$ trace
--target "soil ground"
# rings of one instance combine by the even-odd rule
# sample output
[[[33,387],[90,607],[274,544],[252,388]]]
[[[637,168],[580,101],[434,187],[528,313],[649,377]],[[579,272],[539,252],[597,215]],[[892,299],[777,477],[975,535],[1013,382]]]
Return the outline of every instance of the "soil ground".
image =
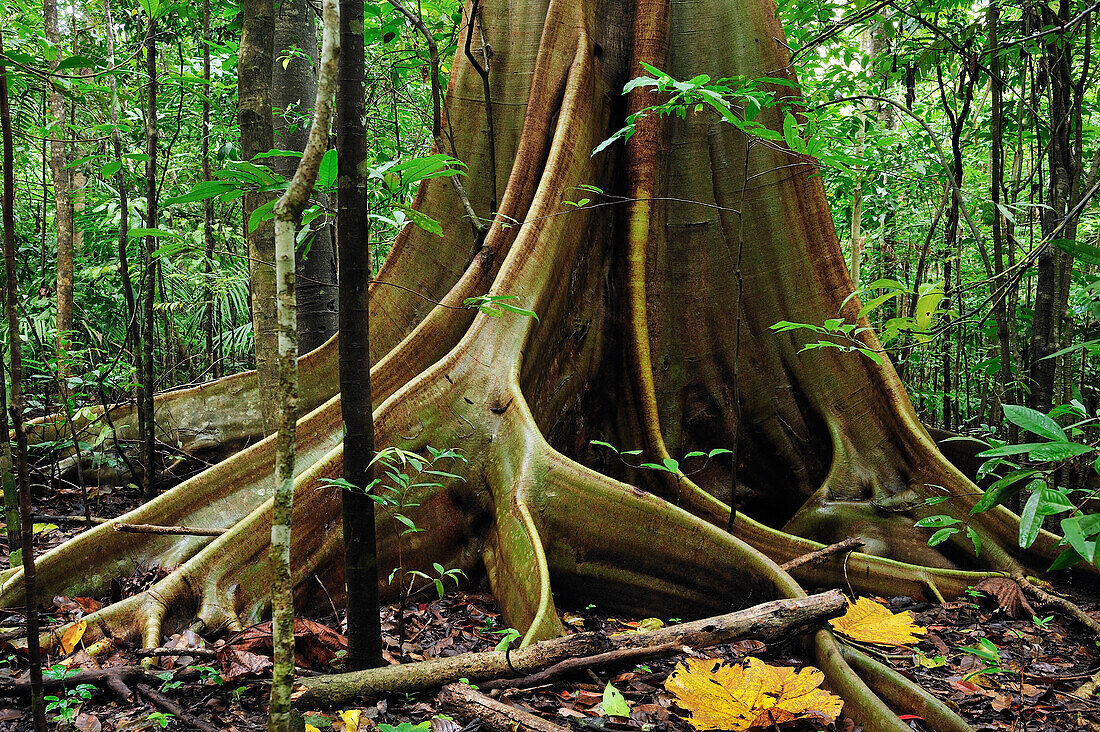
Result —
[[[1100,669],[1100,648],[1090,632],[1056,610],[1036,608],[1034,619],[1007,587],[939,606],[902,598],[875,598],[895,612],[910,611],[927,632],[916,648],[871,650],[873,654],[944,700],[979,730],[1011,731],[1024,730],[1100,730],[1100,696],[1084,701],[1069,694]],[[180,656],[161,660],[161,694],[218,729],[241,732],[265,729],[271,648],[269,622],[227,637],[202,639],[188,631],[165,640],[165,646],[180,649]],[[662,684],[685,653],[643,664],[584,672],[556,683],[525,691],[502,692],[502,700],[565,726],[614,732],[686,732],[693,729]],[[395,605],[382,609],[386,662],[396,663],[489,650],[500,642],[503,630],[497,606],[489,593],[466,587],[439,597],[430,585],[409,600],[400,616]],[[114,730],[182,730],[190,727],[141,695],[126,703],[106,689],[69,689],[58,697],[50,714],[54,728],[98,732]],[[306,722],[325,732],[355,732],[377,728],[384,732],[414,732],[409,726],[435,721],[431,732],[455,732],[459,727],[440,721],[434,693],[364,699],[337,709],[306,710]],[[335,606],[327,616],[299,620],[296,627],[299,672],[304,676],[340,671],[346,640]],[[135,566],[132,576],[117,583],[101,598],[55,598],[43,603],[42,620],[56,628],[106,604],[147,588],[170,568]],[[692,651],[697,657],[720,658],[733,663],[751,655],[778,665],[803,666],[800,638],[773,645],[750,641]],[[566,631],[598,630],[609,634],[636,631],[641,624],[678,622],[675,618],[650,619],[613,617],[593,606],[562,611]],[[94,658],[81,646],[70,656],[48,658],[49,673],[140,664],[141,657],[121,642]],[[13,645],[23,618],[9,610],[0,626],[0,681],[21,679],[26,673],[25,652]],[[89,504],[94,515],[107,518],[139,505],[141,493],[132,487],[91,490]],[[78,486],[62,485],[50,491],[50,514],[83,514],[82,494]],[[0,699],[0,732],[30,729],[26,700]],[[43,521],[36,535],[39,551],[60,544],[83,529],[78,524]],[[631,718],[613,718],[602,714],[603,691],[609,682],[622,693],[631,707]],[[1054,588],[1100,619],[1100,604],[1065,587]],[[962,649],[988,647],[991,643],[1000,660],[994,664]],[[832,728],[851,732],[860,728],[844,716]],[[818,723],[783,726],[783,730],[823,729]],[[918,718],[909,718],[910,727],[933,732]]]

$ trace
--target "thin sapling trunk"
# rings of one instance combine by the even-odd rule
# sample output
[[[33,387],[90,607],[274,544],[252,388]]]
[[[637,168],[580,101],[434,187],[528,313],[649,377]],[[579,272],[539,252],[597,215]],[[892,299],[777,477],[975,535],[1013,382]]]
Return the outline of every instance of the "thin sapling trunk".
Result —
[[[290,701],[294,656],[293,615],[293,586],[291,572],[291,520],[293,507],[296,430],[299,393],[297,359],[298,355],[295,293],[295,243],[296,225],[312,191],[321,161],[327,148],[339,52],[339,11],[335,0],[326,0],[324,7],[324,24],[321,66],[313,123],[303,156],[286,191],[274,206],[279,365],[279,421],[275,465],[276,490],[273,504],[270,555],[273,580],[272,593],[274,662],[269,723],[270,732],[288,732],[290,728]]]

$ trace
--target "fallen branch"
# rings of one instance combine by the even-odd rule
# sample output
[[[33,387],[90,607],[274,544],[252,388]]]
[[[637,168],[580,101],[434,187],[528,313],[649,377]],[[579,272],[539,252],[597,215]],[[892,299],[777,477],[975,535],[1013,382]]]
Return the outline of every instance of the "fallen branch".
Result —
[[[155,706],[172,715],[182,722],[203,732],[219,732],[218,728],[185,711],[181,706],[146,684],[139,684],[137,688],[139,693]]]
[[[676,653],[684,648],[682,644],[669,643],[659,646],[635,648],[625,648],[591,656],[567,659],[541,671],[520,678],[491,680],[478,685],[484,689],[511,688],[517,689],[528,688],[553,681],[574,671],[591,669],[635,661],[662,655]]]
[[[218,537],[226,533],[225,529],[196,528],[181,526],[167,526],[119,523],[114,525],[114,530],[127,533],[135,533],[169,535],[185,535]]]
[[[817,564],[826,558],[838,553],[849,552],[863,546],[864,542],[860,537],[850,537],[842,541],[795,558],[780,565],[781,569],[787,572],[807,564]]]
[[[558,725],[489,697],[483,694],[466,684],[450,684],[443,687],[438,699],[444,710],[464,722],[480,720],[482,728],[490,732],[567,732],[568,728]]]
[[[59,515],[39,513],[35,513],[32,519],[36,522],[44,522],[62,524],[81,524],[88,523],[88,518],[83,515]],[[95,517],[91,517],[90,522],[93,524],[100,524],[105,523],[110,519]]]
[[[161,683],[158,679],[139,666],[120,666],[103,669],[90,669],[70,674],[63,678],[43,678],[43,685],[46,690],[71,688],[79,684],[103,684],[125,699],[129,694],[128,685],[138,683]],[[26,680],[17,680],[0,683],[0,697],[22,697],[30,694],[30,683]]]
[[[157,648],[136,650],[137,655],[152,657],[169,657],[188,656],[199,658],[213,659],[217,657],[217,652],[211,649],[193,648],[175,648],[159,647]]]
[[[659,629],[651,632],[608,636],[598,633],[581,633],[540,642],[510,653],[510,659],[502,652],[469,653],[421,662],[299,680],[291,699],[298,707],[312,707],[337,704],[356,697],[419,691],[443,686],[464,678],[476,683],[518,675],[527,676],[571,658],[594,656],[621,649],[663,646],[671,644],[703,647],[751,638],[768,640],[789,637],[796,628],[819,623],[844,611],[847,601],[838,589],[808,597],[773,601],[733,613]]]

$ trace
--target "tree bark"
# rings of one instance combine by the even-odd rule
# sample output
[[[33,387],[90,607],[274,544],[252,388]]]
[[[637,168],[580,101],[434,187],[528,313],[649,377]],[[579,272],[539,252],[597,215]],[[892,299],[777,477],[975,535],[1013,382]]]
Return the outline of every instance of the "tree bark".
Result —
[[[49,88],[49,105],[51,121],[47,137],[51,138],[49,163],[54,190],[57,258],[56,279],[56,314],[57,348],[61,375],[67,375],[68,346],[73,326],[73,263],[74,249],[72,187],[72,173],[67,167],[68,162],[65,140],[68,136],[65,102],[55,80],[50,79]],[[49,64],[52,71],[60,61],[61,42],[59,28],[57,0],[45,0],[43,8],[46,39],[59,55]]]
[[[313,7],[305,0],[286,0],[278,5],[275,21],[272,103],[276,111],[275,126],[275,146],[280,149],[302,151],[307,141],[313,110],[312,105],[317,92],[318,48]],[[330,228],[325,217],[317,218],[311,234],[296,252],[296,289],[299,342],[302,353],[314,350],[335,334],[338,326],[338,297],[336,260]],[[297,159],[290,157],[277,157],[271,162],[275,171],[290,179],[296,169]],[[315,192],[314,197],[326,204],[324,197]]]
[[[314,115],[302,157],[286,190],[274,206],[279,362],[279,424],[275,465],[276,486],[273,504],[270,556],[273,577],[272,602],[274,663],[268,728],[273,732],[287,732],[291,729],[290,696],[294,669],[293,588],[291,572],[291,539],[299,390],[298,375],[298,341],[295,294],[295,251],[296,227],[315,183],[322,158],[326,152],[336,86],[340,35],[337,0],[324,0],[324,37]]]
[[[142,440],[143,496],[146,501],[152,500],[157,494],[156,438],[156,425],[154,421],[155,362],[154,357],[154,311],[156,263],[153,256],[156,246],[156,236],[149,235],[144,238],[144,247],[142,251],[143,273],[141,358],[142,366],[140,399],[143,404]],[[157,207],[157,158],[158,148],[157,109],[157,48],[156,41],[157,25],[155,17],[149,17],[145,42],[147,85],[147,103],[145,114],[146,170],[146,228],[157,229],[159,221]]]
[[[36,732],[45,732],[46,726],[43,686],[42,657],[38,633],[39,629],[33,530],[33,505],[28,473],[27,436],[24,427],[24,403],[22,395],[22,370],[15,244],[15,220],[14,151],[8,88],[7,64],[3,60],[3,41],[0,37],[0,125],[2,129],[3,170],[2,215],[5,274],[5,307],[7,318],[7,331],[10,360],[10,415],[16,443],[16,455],[14,476],[5,471],[3,478],[6,503],[12,482],[16,486],[18,504],[19,547],[22,555],[24,605],[28,644],[29,678],[33,726]],[[5,451],[9,470],[11,466],[9,446]],[[6,437],[8,420],[4,418],[2,426]],[[17,545],[9,544],[9,552],[14,554]],[[9,507],[8,514],[9,527],[13,516]],[[0,374],[0,390],[4,390],[3,379]],[[4,398],[3,407],[9,406]],[[54,9],[56,26],[56,5]]]
[[[260,385],[259,400],[264,435],[271,434],[276,428],[278,369],[274,258],[274,229],[271,220],[255,224],[250,222],[253,212],[274,199],[271,193],[249,192],[243,196],[243,208],[250,269],[252,316],[257,373]],[[274,31],[274,6],[272,0],[241,0],[242,33],[238,56],[238,96],[242,158],[248,161],[258,154],[272,149],[274,144],[271,89],[272,83]]]
[[[348,668],[359,669],[383,665],[378,586],[379,571],[375,527],[375,504],[368,493],[372,485],[375,447],[370,371],[361,365],[370,362],[370,282],[373,274],[365,172],[361,169],[366,159],[365,100],[364,88],[365,58],[362,2],[347,0],[341,3],[341,48],[337,122],[338,170],[353,171],[340,176],[338,186],[337,242],[341,264],[339,366],[342,417],[345,426],[343,476],[354,488],[341,491],[341,513],[344,531],[344,566],[347,600]]]

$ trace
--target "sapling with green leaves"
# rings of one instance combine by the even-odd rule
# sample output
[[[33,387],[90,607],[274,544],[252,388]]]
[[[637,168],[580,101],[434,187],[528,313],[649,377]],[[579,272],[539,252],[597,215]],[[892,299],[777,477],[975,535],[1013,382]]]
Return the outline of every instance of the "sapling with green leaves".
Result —
[[[421,490],[444,487],[440,479],[465,480],[463,476],[440,467],[467,463],[468,459],[455,449],[438,449],[429,445],[425,447],[426,456],[395,446],[383,448],[369,462],[376,476],[366,489],[366,493],[390,519],[397,538],[397,565],[391,569],[387,580],[390,585],[396,581],[400,588],[397,615],[399,646],[403,643],[405,628],[405,606],[411,597],[424,590],[434,588],[440,600],[445,592],[445,581],[452,581],[457,589],[465,573],[459,568],[448,568],[435,561],[430,570],[405,567],[405,537],[425,531],[426,527],[418,526],[412,514],[420,505],[416,497]],[[349,491],[360,490],[343,478],[325,480],[327,484]],[[418,581],[424,582],[417,588]]]
[[[1058,478],[1074,463],[1081,470],[1092,470],[1100,475],[1100,449],[1097,445],[1096,427],[1100,422],[1100,414],[1090,414],[1081,402],[1075,400],[1068,404],[1057,407],[1048,414],[1020,405],[1003,405],[1005,421],[1040,439],[1016,444],[993,438],[986,439],[988,448],[977,455],[987,459],[978,470],[978,478],[995,478],[970,511],[971,516],[992,509],[1022,492],[1029,494],[1023,505],[1017,544],[1026,549],[1035,542],[1047,518],[1067,514],[1060,522],[1065,549],[1052,565],[1051,569],[1067,568],[1083,561],[1090,564],[1097,563],[1097,538],[1100,534],[1100,514],[1088,512],[1087,508],[1100,489],[1066,485]],[[981,548],[977,533],[962,519],[944,514],[925,517],[916,526],[936,529],[928,543],[934,547],[965,528],[978,553]],[[1073,422],[1064,428],[1055,417],[1069,417]],[[929,498],[929,505],[941,504],[947,498]]]

